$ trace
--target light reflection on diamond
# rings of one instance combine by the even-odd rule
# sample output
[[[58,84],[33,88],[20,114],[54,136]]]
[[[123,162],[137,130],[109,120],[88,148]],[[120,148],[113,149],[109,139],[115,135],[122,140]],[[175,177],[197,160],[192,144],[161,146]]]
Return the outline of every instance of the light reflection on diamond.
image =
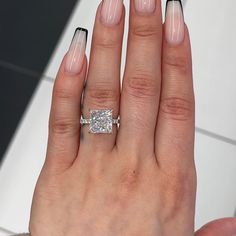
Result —
[[[112,110],[91,110],[90,113],[90,120],[91,118],[90,125],[90,132],[93,133],[97,134],[100,133],[112,133],[112,120],[113,122],[112,114]]]

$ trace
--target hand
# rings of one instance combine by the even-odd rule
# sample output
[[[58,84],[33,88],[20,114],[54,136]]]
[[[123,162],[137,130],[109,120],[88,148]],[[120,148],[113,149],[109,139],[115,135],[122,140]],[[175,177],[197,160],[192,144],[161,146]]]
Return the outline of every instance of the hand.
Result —
[[[125,13],[122,0],[104,0],[98,8],[94,29],[89,69],[87,74],[87,61],[85,56],[86,30],[77,29],[69,50],[62,62],[54,87],[49,126],[49,136],[46,160],[35,190],[30,221],[30,232],[32,236],[169,236],[189,236],[194,234],[194,220],[196,185],[196,175],[194,161],[194,101],[189,33],[185,25],[180,1],[168,1],[165,25],[162,25],[161,0],[131,0],[130,19],[127,57],[122,90],[120,86],[120,66]],[[90,109],[113,109],[114,119],[120,114],[120,129],[113,125],[113,134],[89,134],[89,125],[80,126],[80,115],[88,119]],[[209,235],[199,232],[198,236]]]

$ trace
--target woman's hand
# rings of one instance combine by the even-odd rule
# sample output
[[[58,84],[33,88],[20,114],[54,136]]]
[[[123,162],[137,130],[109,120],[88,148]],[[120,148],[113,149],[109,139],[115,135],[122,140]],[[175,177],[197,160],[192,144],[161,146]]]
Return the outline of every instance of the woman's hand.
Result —
[[[95,23],[89,68],[87,74],[87,61],[85,56],[86,30],[77,29],[70,48],[62,63],[55,82],[50,119],[48,148],[46,160],[35,190],[30,223],[31,236],[172,236],[189,236],[194,234],[194,221],[196,178],[193,152],[194,148],[194,101],[189,34],[185,25],[180,1],[172,0],[167,2],[166,23],[162,25],[161,0],[131,0],[130,19],[127,58],[122,89],[120,89],[120,67],[125,11],[121,0],[104,0],[98,9]],[[89,118],[89,110],[112,109],[114,119],[120,114],[120,129],[113,125],[113,134],[97,134],[89,133],[89,125],[80,126],[80,116]]]

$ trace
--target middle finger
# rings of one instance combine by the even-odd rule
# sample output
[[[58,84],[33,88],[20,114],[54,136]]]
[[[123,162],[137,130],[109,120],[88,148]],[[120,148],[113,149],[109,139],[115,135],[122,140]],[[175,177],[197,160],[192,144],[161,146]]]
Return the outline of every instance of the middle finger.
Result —
[[[120,130],[117,139],[117,145],[122,147],[127,146],[128,148],[132,147],[139,152],[140,150],[150,152],[150,150],[154,150],[154,136],[159,102],[161,78],[161,61],[162,39],[162,25],[161,4],[161,0],[131,0],[130,15],[128,46],[125,72],[121,98],[120,112],[121,120]]]

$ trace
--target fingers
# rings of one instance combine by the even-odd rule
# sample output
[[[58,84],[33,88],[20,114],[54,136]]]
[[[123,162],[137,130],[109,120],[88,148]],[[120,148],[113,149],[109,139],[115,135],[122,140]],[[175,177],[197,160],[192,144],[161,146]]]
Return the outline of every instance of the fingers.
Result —
[[[122,0],[104,0],[98,8],[94,29],[88,76],[83,101],[83,108],[82,112],[85,119],[90,117],[90,110],[113,109],[113,118],[117,118],[119,111],[120,87],[120,74],[121,54],[124,25],[124,9]],[[113,125],[113,130],[111,134],[97,134],[91,133],[89,125],[85,125],[81,130],[83,139],[81,141],[81,147],[80,151],[87,153],[100,151],[103,152],[111,151],[115,144],[117,129],[115,125]]]
[[[236,234],[236,218],[224,218],[226,219],[222,219],[211,222],[204,226],[199,230],[196,232],[195,236],[235,236]]]
[[[154,153],[154,137],[158,108],[158,104],[161,79],[161,61],[162,39],[162,27],[161,4],[161,0],[152,0],[148,1],[144,0],[131,0],[129,34],[127,56],[125,72],[122,90],[120,114],[121,116],[121,124],[118,136],[117,145],[122,149],[126,146],[128,149],[132,148],[141,154],[140,149],[145,152]]]
[[[51,110],[49,126],[49,138],[47,156],[46,162],[54,169],[59,169],[61,170],[69,167],[73,162],[78,154],[80,125],[79,119],[80,115],[80,104],[86,71],[87,64],[85,56],[85,51],[87,36],[87,30],[78,28],[73,38],[70,48],[61,65],[54,85]]]
[[[193,165],[194,127],[194,99],[192,73],[190,41],[188,31],[185,25],[180,1],[172,1],[167,2],[166,20],[164,28],[165,33],[163,43],[162,76],[162,89],[156,135],[155,145],[156,155],[161,166],[165,166],[171,171],[175,168],[181,168],[183,171]]]

